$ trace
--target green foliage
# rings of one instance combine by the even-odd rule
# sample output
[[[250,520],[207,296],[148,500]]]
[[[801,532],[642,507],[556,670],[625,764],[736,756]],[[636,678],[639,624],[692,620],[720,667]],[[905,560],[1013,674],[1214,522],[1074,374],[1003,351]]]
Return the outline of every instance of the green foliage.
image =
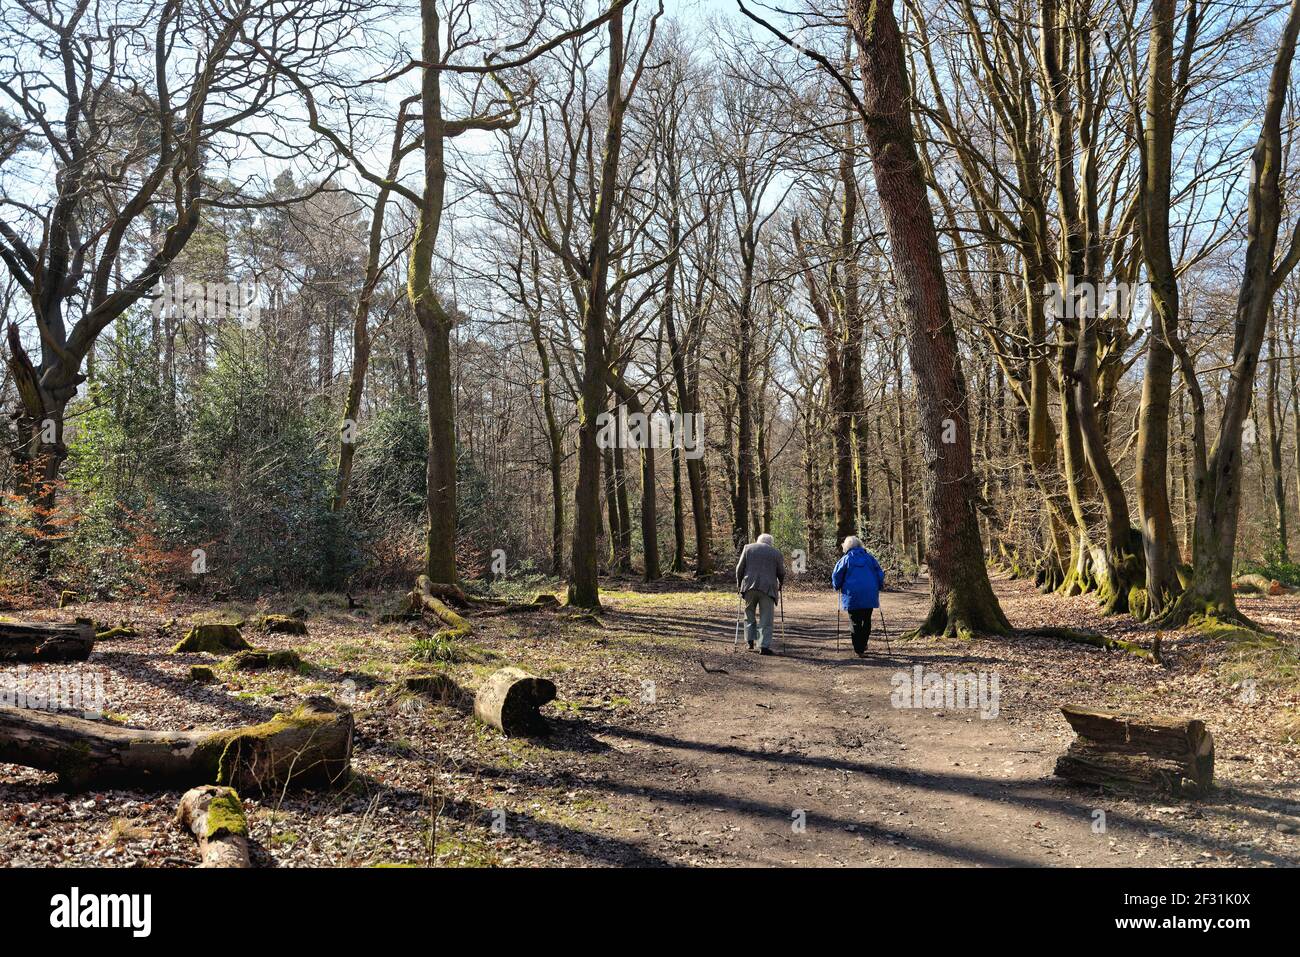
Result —
[[[339,516],[330,510],[333,461],[330,441],[332,410],[323,402],[305,402],[285,386],[262,352],[246,339],[256,334],[233,330],[211,369],[197,382],[191,429],[186,438],[200,486],[195,491],[208,515],[207,532],[218,541],[209,559],[209,568],[227,575],[236,587],[297,586],[341,588],[356,565],[356,546]]]
[[[426,461],[428,438],[427,422],[419,405],[402,396],[393,404],[379,410],[367,420],[360,432],[350,489],[352,508],[365,517],[367,524],[381,525],[393,520],[408,525],[420,522],[425,506],[427,482]]]
[[[232,324],[223,330],[212,365],[198,375],[192,387],[174,394],[164,369],[141,334],[125,317],[117,322],[112,362],[101,362],[87,397],[73,409],[75,427],[69,430],[68,500],[81,508],[77,521],[55,551],[55,567],[89,593],[112,594],[141,589],[143,582],[165,579],[177,585],[194,583],[193,550],[202,548],[208,576],[242,590],[299,586],[332,590],[343,586],[359,559],[353,535],[329,506],[333,480],[332,411],[327,402],[306,400],[289,388],[251,332]]]

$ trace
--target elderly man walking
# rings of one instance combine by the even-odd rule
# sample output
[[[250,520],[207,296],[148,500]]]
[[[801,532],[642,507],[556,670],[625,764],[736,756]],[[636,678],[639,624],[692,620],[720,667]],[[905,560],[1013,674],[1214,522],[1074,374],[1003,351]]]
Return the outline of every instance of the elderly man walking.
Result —
[[[738,590],[745,600],[746,639],[748,647],[753,650],[757,639],[761,655],[775,655],[771,647],[774,608],[784,582],[785,570],[783,557],[770,534],[760,534],[755,542],[745,546],[736,567],[736,579]]]

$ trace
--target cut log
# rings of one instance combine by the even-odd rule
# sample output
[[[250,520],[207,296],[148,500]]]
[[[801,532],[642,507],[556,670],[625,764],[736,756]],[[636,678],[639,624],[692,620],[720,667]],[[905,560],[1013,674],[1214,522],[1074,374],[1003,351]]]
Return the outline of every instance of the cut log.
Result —
[[[73,623],[17,622],[0,621],[0,662],[55,662],[84,661],[89,657],[95,641],[94,625],[89,619],[79,619]]]
[[[1107,786],[1119,789],[1195,797],[1207,795],[1213,784],[1214,762],[1213,738],[1200,719],[1141,717],[1067,705],[1060,710],[1078,736],[1056,763],[1054,774],[1078,783]]]
[[[201,859],[200,868],[251,868],[249,852],[247,821],[241,800],[233,788],[216,785],[205,785],[190,790],[183,796],[178,808],[177,823],[188,829],[198,843]]]
[[[244,792],[278,791],[286,787],[334,786],[346,783],[349,774],[354,722],[350,712],[326,698],[313,697],[291,714],[279,714],[263,724],[226,730],[160,731],[125,728],[26,709],[0,707],[0,761],[57,773],[61,784],[72,790],[116,786],[145,788],[223,783]]]
[[[1245,594],[1269,594],[1272,582],[1260,574],[1243,574],[1232,581],[1233,590]]]
[[[478,719],[509,736],[543,734],[547,731],[547,724],[537,709],[556,698],[556,687],[552,681],[534,676],[516,667],[506,667],[497,671],[478,689],[475,700],[474,712]]]
[[[222,654],[231,651],[249,650],[251,646],[243,637],[238,625],[226,623],[206,623],[194,625],[181,641],[171,649],[172,653],[199,652]]]

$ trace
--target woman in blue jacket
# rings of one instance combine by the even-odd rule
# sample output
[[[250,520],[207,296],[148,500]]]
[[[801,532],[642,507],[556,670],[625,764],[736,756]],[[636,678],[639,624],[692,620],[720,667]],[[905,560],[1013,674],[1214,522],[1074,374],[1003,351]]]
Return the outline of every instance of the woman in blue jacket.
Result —
[[[884,573],[875,557],[864,548],[858,537],[849,535],[844,541],[842,547],[844,554],[833,571],[832,580],[833,587],[841,593],[841,607],[848,612],[852,625],[852,644],[859,657],[865,657],[870,634],[872,609],[879,607],[879,591],[884,581]]]

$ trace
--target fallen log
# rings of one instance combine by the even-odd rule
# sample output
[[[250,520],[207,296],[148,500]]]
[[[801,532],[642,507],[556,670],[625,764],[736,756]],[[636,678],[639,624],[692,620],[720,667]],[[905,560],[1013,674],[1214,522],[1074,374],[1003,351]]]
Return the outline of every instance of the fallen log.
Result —
[[[547,732],[547,724],[537,709],[556,698],[556,686],[551,680],[534,676],[516,667],[507,667],[494,672],[478,690],[475,697],[474,712],[478,719],[510,736],[541,734]]]
[[[1246,594],[1257,594],[1275,596],[1292,593],[1298,589],[1282,584],[1278,579],[1269,579],[1261,575],[1252,573],[1239,576],[1233,580],[1232,587],[1235,592]]]
[[[138,637],[138,632],[130,623],[117,626],[105,626],[104,629],[96,631],[95,636],[96,641],[127,640]]]
[[[179,824],[189,830],[199,846],[202,868],[251,868],[248,840],[248,825],[241,800],[233,788],[216,785],[204,785],[190,790],[183,796],[179,805],[176,819]]]
[[[287,787],[330,786],[345,784],[349,773],[354,721],[350,712],[326,698],[313,697],[293,713],[280,714],[261,724],[225,730],[157,731],[121,727],[27,709],[0,707],[0,761],[57,773],[61,785],[73,790],[95,787],[136,787],[193,786],[213,783],[233,786],[242,792],[278,791]]]
[[[1065,754],[1057,759],[1054,774],[1077,783],[1106,786],[1118,789],[1196,797],[1207,795],[1213,784],[1214,762],[1213,738],[1200,719],[1140,717],[1065,704],[1060,710],[1077,735]]]
[[[453,592],[465,599],[457,586],[435,585],[426,575],[419,575],[415,586],[407,596],[406,605],[408,613],[415,615],[428,611],[433,614],[448,627],[438,631],[437,637],[457,639],[467,636],[473,632],[472,624],[449,607],[442,601],[440,596],[449,596]]]
[[[15,622],[0,622],[0,662],[55,662],[84,661],[89,657],[95,641],[94,623],[87,619],[79,619],[73,623]]]

